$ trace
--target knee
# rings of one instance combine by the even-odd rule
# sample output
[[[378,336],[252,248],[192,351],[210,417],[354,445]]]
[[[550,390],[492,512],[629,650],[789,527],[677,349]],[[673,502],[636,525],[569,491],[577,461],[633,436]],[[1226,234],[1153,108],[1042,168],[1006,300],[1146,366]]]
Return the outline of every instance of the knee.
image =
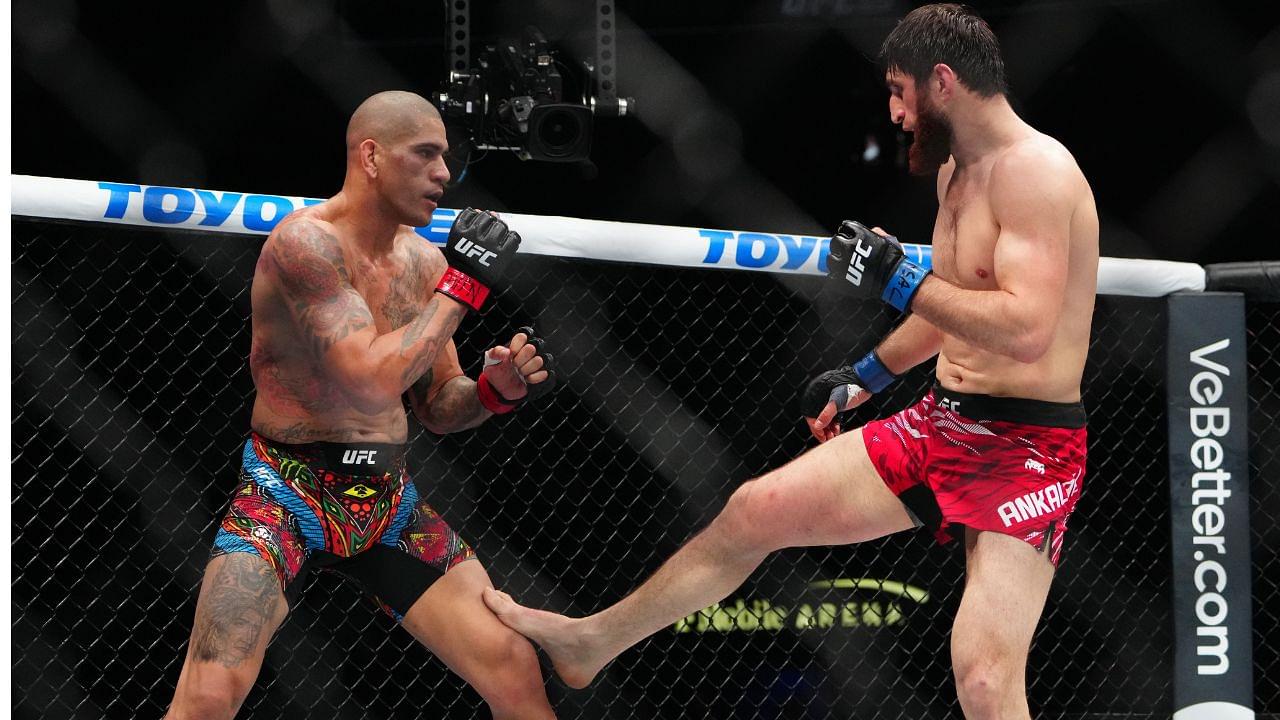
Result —
[[[172,720],[233,718],[251,688],[251,682],[244,684],[233,677],[218,681],[202,682],[196,685],[179,689],[164,720]]]
[[[496,717],[519,717],[522,710],[546,704],[540,668],[536,653],[529,641],[511,630],[489,639],[477,648],[481,669],[480,675],[474,682],[475,688],[484,699]]]
[[[1019,674],[997,660],[986,658],[955,658],[955,674],[957,693],[966,717],[976,719],[995,719],[1005,717],[1007,709],[1018,705],[1011,700],[1024,690],[1020,687],[1014,687]]]
[[[753,551],[757,554],[766,554],[782,547],[787,543],[779,542],[776,531],[778,524],[775,518],[771,518],[770,506],[777,506],[770,498],[776,492],[766,477],[745,482],[733,493],[714,525],[719,526],[726,535],[725,540],[735,552]]]

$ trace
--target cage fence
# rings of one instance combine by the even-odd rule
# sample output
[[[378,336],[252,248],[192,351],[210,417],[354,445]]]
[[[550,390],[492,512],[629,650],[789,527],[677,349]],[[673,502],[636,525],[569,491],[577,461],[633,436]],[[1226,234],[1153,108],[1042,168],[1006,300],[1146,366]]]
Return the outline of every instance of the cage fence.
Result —
[[[253,392],[246,362],[250,341],[248,288],[261,238],[16,219],[13,223],[13,707],[19,718],[160,717],[173,694],[215,528],[235,485]],[[444,438],[411,429],[410,470],[419,489],[478,553],[496,584],[526,604],[583,615],[622,598],[718,511],[735,486],[798,455],[808,445],[796,405],[797,390],[814,374],[866,352],[894,323],[879,306],[831,296],[815,278],[523,257],[485,314],[467,319],[456,338],[464,368],[474,377],[484,350],[532,322],[559,359],[561,385],[541,405]],[[584,693],[547,681],[560,718],[938,718],[958,716],[949,652],[949,630],[963,584],[962,550],[918,531],[855,546],[790,550],[774,554],[736,593],[626,652]],[[1168,717],[1170,702],[1169,534],[1164,387],[1165,305],[1161,299],[1098,297],[1084,391],[1089,417],[1089,471],[1030,661],[1028,680],[1032,710],[1044,718]],[[483,716],[482,700],[356,589],[332,574],[314,574],[268,652],[261,675],[238,717],[394,718]],[[1250,308],[1256,692],[1259,716],[1278,712],[1276,515],[1280,497],[1262,478],[1276,476],[1280,305]],[[845,423],[853,425],[912,403],[929,385],[931,368],[923,366]]]

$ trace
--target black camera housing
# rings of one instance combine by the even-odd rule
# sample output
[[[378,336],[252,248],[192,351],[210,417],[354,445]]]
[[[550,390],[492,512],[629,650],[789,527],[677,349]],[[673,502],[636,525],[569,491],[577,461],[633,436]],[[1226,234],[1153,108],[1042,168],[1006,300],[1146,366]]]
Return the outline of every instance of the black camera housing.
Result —
[[[589,157],[593,124],[593,110],[586,103],[564,102],[564,82],[559,63],[543,35],[536,27],[526,27],[520,41],[503,41],[485,46],[468,72],[451,72],[448,87],[437,97],[441,114],[456,132],[464,129],[471,148],[482,150],[497,149],[515,151],[520,158],[556,162],[581,162]]]

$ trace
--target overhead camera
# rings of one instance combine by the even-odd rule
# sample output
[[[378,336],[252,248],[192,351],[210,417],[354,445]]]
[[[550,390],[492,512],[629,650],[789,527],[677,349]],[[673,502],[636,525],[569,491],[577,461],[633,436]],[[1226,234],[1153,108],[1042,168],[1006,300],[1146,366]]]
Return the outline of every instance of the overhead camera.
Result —
[[[465,131],[467,150],[509,150],[523,159],[556,162],[577,162],[586,160],[590,154],[594,116],[624,116],[634,105],[634,100],[616,97],[612,77],[615,61],[603,66],[608,77],[597,85],[594,95],[587,92],[596,66],[583,62],[583,73],[561,72],[570,69],[557,58],[542,32],[532,26],[525,28],[519,40],[501,40],[482,49],[468,67],[465,29],[456,30],[454,52],[446,85],[436,98],[442,115],[455,132]],[[566,101],[566,84],[580,88],[578,102]],[[608,48],[604,55],[613,60],[612,36],[603,44]]]

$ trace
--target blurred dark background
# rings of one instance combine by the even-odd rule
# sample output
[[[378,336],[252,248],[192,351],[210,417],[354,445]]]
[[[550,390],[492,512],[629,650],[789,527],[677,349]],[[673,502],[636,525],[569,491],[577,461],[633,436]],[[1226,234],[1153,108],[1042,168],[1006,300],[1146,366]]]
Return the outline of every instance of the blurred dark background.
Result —
[[[21,718],[159,718],[172,696],[211,539],[234,483],[250,407],[248,283],[262,238],[17,219],[13,221],[13,716]],[[795,418],[795,390],[814,372],[865,353],[894,321],[882,307],[823,295],[819,278],[584,262],[530,256],[458,338],[463,365],[473,375],[483,349],[516,324],[534,321],[558,355],[563,383],[544,407],[441,439],[416,431],[411,458],[419,488],[480,553],[496,582],[526,602],[581,615],[620,598],[709,519],[741,481],[788,461],[809,444]],[[498,151],[471,165],[447,205],[667,224],[820,233],[847,216],[882,224],[911,242],[928,238],[936,204],[931,181],[907,177],[873,54],[908,3],[845,0],[618,2],[618,91],[638,101],[633,117],[598,122],[590,163],[535,164]],[[121,4],[19,0],[13,4],[13,172],[27,174],[323,197],[339,189],[345,118],[367,94],[396,87],[432,95],[445,80],[444,3],[341,0]],[[1277,3],[1029,1],[978,4],[1004,42],[1016,108],[1074,152],[1098,194],[1104,254],[1204,262],[1276,258],[1280,135],[1280,38]],[[588,694],[548,686],[562,718],[946,718],[959,716],[945,645],[963,581],[961,556],[916,532],[855,546],[779,552],[726,605],[767,600],[794,610],[784,630],[662,632],[615,663]],[[1090,414],[1090,473],[1031,660],[1031,708],[1045,718],[1168,718],[1172,699],[1164,300],[1100,297],[1083,391]],[[324,574],[313,580],[274,643],[240,718],[483,717],[480,699],[350,586]],[[1280,436],[1280,305],[1257,303],[1248,310],[1253,488],[1255,696],[1259,717],[1280,718],[1280,522]],[[537,24],[571,64],[594,52],[594,2],[475,2],[473,48]],[[885,607],[885,593],[813,589],[811,580],[861,576],[914,583],[931,594],[892,622],[873,611],[839,627],[796,627],[801,607]],[[846,425],[895,411],[917,398],[930,381],[927,363]]]
[[[896,20],[915,4],[885,0],[810,0],[648,2],[618,1],[617,78],[620,94],[637,98],[632,117],[597,122],[590,163],[526,163],[497,151],[472,166],[445,203],[527,212],[683,225],[820,233],[849,216],[887,226],[909,241],[927,241],[935,207],[931,181],[909,178],[899,165],[904,140],[889,123],[875,49]],[[14,173],[326,197],[338,189],[342,173],[341,134],[350,111],[368,94],[393,87],[432,95],[445,81],[445,3],[398,0],[279,0],[198,4],[17,0],[13,7],[13,169]],[[1104,255],[1208,262],[1275,258],[1280,200],[1280,3],[1115,0],[975,2],[1004,43],[1015,107],[1034,125],[1060,139],[1073,151],[1098,195]],[[593,56],[595,4],[589,0],[472,0],[472,50],[536,24],[572,66]],[[871,142],[881,151],[866,160]]]

